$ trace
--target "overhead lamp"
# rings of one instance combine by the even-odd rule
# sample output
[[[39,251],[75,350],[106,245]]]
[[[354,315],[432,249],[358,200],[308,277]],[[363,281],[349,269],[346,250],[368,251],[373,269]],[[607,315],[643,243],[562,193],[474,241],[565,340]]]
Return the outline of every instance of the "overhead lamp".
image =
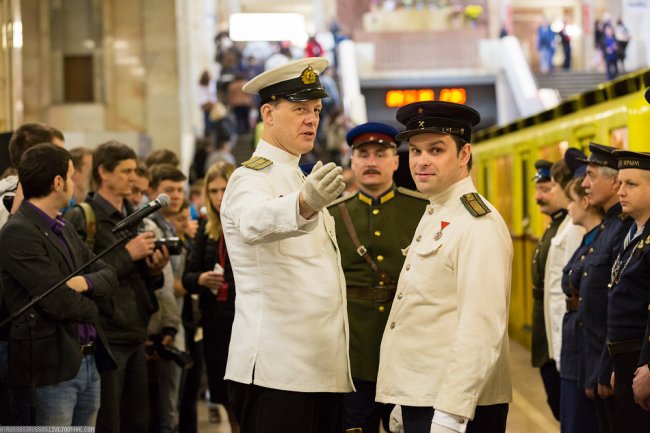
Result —
[[[238,13],[230,15],[229,26],[229,31],[230,39],[234,41],[290,41],[298,45],[304,45],[308,38],[305,25],[305,19],[303,15],[296,13]]]

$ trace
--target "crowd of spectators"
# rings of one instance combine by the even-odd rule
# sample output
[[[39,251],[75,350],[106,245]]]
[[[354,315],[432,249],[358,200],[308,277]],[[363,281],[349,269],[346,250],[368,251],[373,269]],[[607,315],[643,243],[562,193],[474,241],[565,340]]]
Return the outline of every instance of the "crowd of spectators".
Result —
[[[347,152],[344,140],[340,140],[335,144],[327,139],[327,130],[331,125],[345,120],[342,111],[342,102],[338,85],[338,72],[336,58],[336,45],[345,38],[340,32],[336,23],[332,23],[329,30],[309,37],[303,48],[288,41],[280,42],[234,42],[229,37],[228,32],[221,32],[215,38],[216,53],[213,72],[203,70],[198,83],[199,104],[203,114],[204,124],[203,130],[197,139],[195,155],[189,176],[191,180],[203,178],[208,167],[219,161],[235,164],[233,151],[239,142],[253,147],[259,134],[258,101],[255,97],[242,91],[242,86],[253,77],[267,70],[287,63],[292,60],[309,57],[327,57],[330,61],[330,66],[320,78],[330,98],[323,99],[323,110],[321,114],[315,149],[311,154],[304,157],[305,161],[320,159],[340,162],[341,152]]]
[[[196,433],[197,429],[197,402],[202,395],[209,399],[211,422],[225,422],[228,417],[233,433],[239,430],[228,408],[223,379],[233,317],[236,290],[220,225],[219,204],[233,165],[223,161],[210,163],[205,178],[188,183],[186,175],[179,168],[179,158],[175,152],[159,149],[141,157],[128,145],[113,140],[96,146],[95,150],[80,148],[58,151],[70,161],[70,175],[61,192],[70,187],[69,200],[55,221],[68,231],[76,231],[89,250],[99,255],[120,237],[110,232],[117,223],[162,194],[167,194],[169,204],[147,218],[137,228],[132,238],[103,257],[101,262],[117,272],[111,297],[97,298],[106,285],[91,274],[81,273],[95,285],[73,296],[92,299],[97,303],[98,317],[88,319],[96,329],[81,346],[82,360],[98,364],[91,376],[102,386],[73,392],[66,391],[70,381],[64,367],[58,367],[58,376],[46,375],[52,368],[43,351],[56,353],[43,337],[39,327],[60,319],[65,327],[68,320],[51,316],[47,308],[37,308],[33,358],[16,333],[27,317],[22,315],[0,331],[0,425],[54,425],[60,422],[96,426],[97,432],[143,431]],[[29,122],[15,131],[10,142],[13,166],[7,173],[21,173],[22,154],[51,151],[65,145],[63,133],[48,125]],[[25,207],[21,185],[16,174],[9,174],[0,181],[2,189],[2,226]],[[13,284],[0,292],[2,320],[20,307]],[[32,371],[37,391],[35,420],[30,412],[31,401],[28,382],[21,381],[16,360],[24,360],[19,370]],[[2,266],[3,281],[14,282],[14,266]],[[70,280],[48,297],[53,300],[75,285]],[[55,408],[43,401],[44,389],[57,396]],[[30,289],[39,294],[50,288],[44,280]],[[62,239],[68,251],[77,247],[66,234]],[[82,419],[78,414],[83,401],[93,403],[85,406]],[[207,390],[202,387],[204,368],[207,372]],[[28,267],[32,258],[24,258]],[[3,263],[13,263],[8,257]]]

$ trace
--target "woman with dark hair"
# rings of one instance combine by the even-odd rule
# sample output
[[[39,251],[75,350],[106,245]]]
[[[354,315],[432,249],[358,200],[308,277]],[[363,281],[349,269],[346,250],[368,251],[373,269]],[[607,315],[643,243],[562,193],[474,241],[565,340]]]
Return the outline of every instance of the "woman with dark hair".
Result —
[[[204,334],[203,346],[210,396],[210,422],[221,422],[217,404],[221,404],[226,408],[233,433],[239,433],[239,426],[229,404],[226,384],[223,379],[225,371],[235,310],[235,283],[223,235],[219,211],[227,183],[234,169],[233,165],[222,162],[218,162],[209,168],[205,176],[204,189],[208,218],[202,222],[199,228],[192,251],[183,276],[183,285],[191,293],[198,293],[201,316],[201,324]]]

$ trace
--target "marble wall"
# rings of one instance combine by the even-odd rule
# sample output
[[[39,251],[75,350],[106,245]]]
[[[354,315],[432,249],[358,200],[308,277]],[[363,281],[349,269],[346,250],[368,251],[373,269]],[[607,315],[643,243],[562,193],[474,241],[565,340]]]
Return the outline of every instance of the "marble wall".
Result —
[[[58,21],[53,21],[53,13],[69,13],[58,7],[58,1],[36,0],[22,0],[22,8],[25,19],[25,46],[23,51],[25,102],[25,119],[51,123],[65,132],[85,133],[92,138],[92,133],[129,132],[148,139],[138,141],[176,151],[180,150],[181,134],[180,95],[176,8],[177,0],[105,0],[95,3],[100,23],[98,41],[91,43],[88,35],[92,30],[85,26],[76,29],[74,22],[80,20],[86,24],[93,23],[93,15],[54,16]],[[94,58],[94,103],[65,103],[61,98],[62,74],[61,61],[55,60],[70,50],[84,51],[89,50]],[[56,22],[66,23],[67,31],[60,47],[51,47],[50,26]],[[86,46],[79,46],[78,40],[85,41]],[[91,147],[98,143],[85,143]]]
[[[0,0],[0,133],[12,130],[16,124],[22,121],[23,104],[22,99],[22,79],[21,75],[22,65],[22,49],[23,39],[19,0]]]

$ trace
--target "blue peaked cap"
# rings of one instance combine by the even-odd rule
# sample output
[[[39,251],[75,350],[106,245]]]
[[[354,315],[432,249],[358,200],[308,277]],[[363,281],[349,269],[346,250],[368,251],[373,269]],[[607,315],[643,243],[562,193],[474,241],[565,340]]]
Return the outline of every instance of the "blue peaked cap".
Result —
[[[372,143],[384,145],[388,147],[398,147],[395,138],[399,131],[394,127],[387,124],[376,122],[369,122],[353,127],[355,128],[350,129],[346,135],[346,141],[349,146],[353,148],[358,146]]]

